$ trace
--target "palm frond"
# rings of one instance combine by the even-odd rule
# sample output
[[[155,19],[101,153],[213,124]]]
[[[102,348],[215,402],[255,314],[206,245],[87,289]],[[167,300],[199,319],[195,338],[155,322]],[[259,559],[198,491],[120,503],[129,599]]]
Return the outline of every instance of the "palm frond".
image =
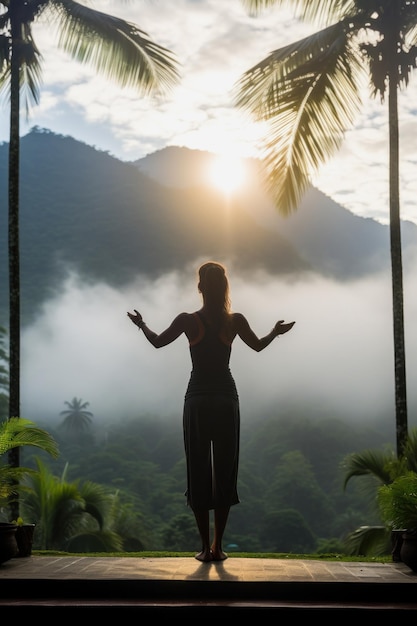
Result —
[[[58,23],[60,35],[57,44],[79,62],[91,64],[96,70],[124,87],[128,86],[137,88],[143,93],[148,94],[172,87],[179,79],[179,65],[173,53],[152,41],[147,33],[141,30],[135,25],[119,18],[98,11],[70,0],[64,2],[52,3],[49,6]]]
[[[13,494],[25,489],[25,487],[19,483],[22,479],[35,472],[35,470],[23,467],[12,467],[7,465],[7,466],[0,466],[0,500],[4,500],[11,497]]]
[[[35,105],[39,103],[41,80],[41,62],[42,58],[32,36],[31,23],[31,19],[26,23],[22,24],[22,37],[19,41],[15,41],[12,46],[10,31],[10,14],[5,11],[4,16],[3,32],[0,37],[0,93],[3,100],[10,100],[11,53],[16,54],[19,58],[19,82],[22,95],[22,100],[25,105],[27,117],[31,105]],[[34,12],[34,7],[31,7],[30,11]]]
[[[113,499],[106,488],[90,481],[85,481],[80,488],[80,492],[85,502],[85,512],[90,514],[98,523],[100,530],[102,530],[109,513],[112,511]]]
[[[414,2],[410,2],[407,0],[402,0],[399,4],[401,19],[401,33],[404,38],[406,48],[409,48],[413,45],[417,45],[417,4]],[[388,27],[392,26],[392,23],[388,23]]]
[[[0,423],[0,456],[16,447],[25,446],[33,446],[44,450],[50,454],[53,458],[57,458],[59,454],[58,444],[50,434],[45,430],[36,426],[32,421],[23,418],[13,417]]]
[[[351,36],[344,23],[338,23],[306,38],[277,50],[244,74],[237,86],[236,106],[250,110],[257,120],[268,121],[270,132],[264,142],[263,164],[266,183],[280,212],[287,214],[296,208],[310,182],[312,174],[339,148],[347,129],[351,127],[361,104],[359,87],[360,78],[364,72],[363,60],[358,51],[351,43]]]
[[[25,104],[26,112],[26,116],[28,118],[30,106],[39,104],[40,96],[40,92],[42,81],[42,74],[41,59],[40,55],[36,53],[35,49],[31,43],[27,43],[24,47],[23,53],[24,55],[20,70],[20,84],[22,95],[22,99]]]
[[[254,15],[260,12],[265,9],[273,6],[278,5],[283,1],[281,0],[241,0],[243,7],[252,14]]]
[[[406,45],[410,48],[417,45],[417,6],[416,9],[416,14],[412,18],[410,25],[405,27],[405,32],[404,37]]]
[[[395,11],[400,4],[402,25],[406,26],[415,23],[417,10],[416,4],[407,0],[387,0],[383,3],[379,0],[366,0],[362,2],[355,0],[241,0],[243,7],[252,15],[259,15],[262,11],[273,7],[290,9],[296,18],[311,22],[329,25],[343,19],[358,16],[367,21],[374,21],[385,15],[391,17],[390,4],[396,5]]]
[[[59,452],[58,445],[51,435],[46,431],[35,426],[33,422],[23,418],[14,417],[0,422],[0,457],[4,455],[15,447],[30,446],[44,450],[57,459]],[[0,465],[0,499],[8,498],[19,491],[23,488],[21,483],[22,479],[36,475],[35,471],[26,467],[14,467],[6,464]]]
[[[365,450],[365,451],[348,455],[344,460],[342,465],[345,472],[343,487],[345,489],[350,479],[355,476],[369,476],[375,478],[381,484],[386,484],[392,481],[392,474],[391,469],[396,460],[395,454],[393,450],[382,451],[378,450]]]
[[[243,7],[248,11],[250,15],[258,15],[264,10],[272,7],[283,8],[287,7],[292,10],[295,17],[314,23],[329,24],[340,19],[345,15],[356,12],[356,4],[355,0],[320,0],[316,1],[308,0],[241,0]]]
[[[344,542],[346,547],[347,554],[354,555],[372,555],[377,556],[389,553],[391,549],[391,535],[388,529],[384,526],[361,526],[347,536]]]

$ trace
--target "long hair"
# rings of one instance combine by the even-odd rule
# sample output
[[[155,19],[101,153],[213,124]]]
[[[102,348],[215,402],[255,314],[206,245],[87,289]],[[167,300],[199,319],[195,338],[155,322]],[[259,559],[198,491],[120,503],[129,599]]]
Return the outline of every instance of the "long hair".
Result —
[[[205,308],[206,308],[209,322],[218,329],[229,320],[229,316],[231,309],[231,304],[229,292],[229,284],[225,267],[218,262],[210,261],[201,265],[198,271],[199,281],[198,287],[203,297]]]

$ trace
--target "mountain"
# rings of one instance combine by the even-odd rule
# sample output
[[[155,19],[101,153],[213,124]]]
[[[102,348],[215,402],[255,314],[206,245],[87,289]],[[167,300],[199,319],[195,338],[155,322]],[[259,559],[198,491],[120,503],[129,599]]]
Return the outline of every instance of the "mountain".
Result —
[[[20,234],[22,319],[26,320],[59,286],[69,270],[74,270],[90,281],[103,281],[116,286],[129,282],[139,273],[154,277],[173,269],[180,269],[201,258],[213,258],[237,263],[242,271],[260,267],[278,273],[305,271],[309,266],[288,242],[278,234],[261,226],[248,214],[242,211],[237,219],[233,218],[233,234],[228,231],[219,193],[207,188],[173,190],[142,174],[134,164],[124,162],[73,139],[34,128],[21,142]],[[4,317],[7,309],[7,175],[8,145],[3,143],[0,147],[0,258],[1,310]]]
[[[262,188],[256,162],[250,162],[252,181],[226,208],[224,197],[205,182],[202,172],[211,154],[182,148],[166,148],[134,163],[124,162],[72,138],[54,134],[44,129],[35,128],[21,140],[20,236],[21,254],[21,298],[23,323],[29,321],[41,304],[57,290],[71,269],[90,281],[103,281],[116,287],[129,282],[138,274],[156,277],[172,269],[180,269],[209,257],[233,264],[234,270],[242,273],[260,268],[278,275],[312,271],[332,276],[338,280],[348,280],[389,265],[388,227],[356,216],[312,188],[297,211],[287,218],[280,217]],[[0,324],[7,325],[7,177],[8,143],[0,144]],[[417,249],[416,227],[411,225],[406,248]]]
[[[260,224],[265,228],[274,230],[287,240],[297,252],[315,271],[342,281],[356,278],[375,272],[390,269],[390,251],[389,228],[372,219],[358,216],[347,210],[317,189],[312,186],[306,193],[297,210],[288,216],[280,215],[273,202],[264,189],[259,161],[247,159],[247,170],[250,183],[244,193],[239,199],[241,209],[245,209]],[[160,182],[173,188],[189,188],[206,184],[207,172],[215,156],[206,152],[176,147],[168,147],[135,162],[140,171]],[[402,222],[402,241],[404,258],[415,255],[417,248],[417,226],[411,222]]]

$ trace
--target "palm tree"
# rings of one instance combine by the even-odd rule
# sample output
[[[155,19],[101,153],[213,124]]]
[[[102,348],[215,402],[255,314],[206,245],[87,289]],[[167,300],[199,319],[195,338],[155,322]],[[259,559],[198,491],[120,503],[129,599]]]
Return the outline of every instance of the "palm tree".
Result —
[[[146,96],[173,86],[178,78],[178,66],[173,54],[165,48],[153,42],[148,35],[134,24],[83,5],[73,0],[2,0],[0,4],[0,93],[10,95],[9,189],[8,193],[9,215],[8,235],[9,241],[9,324],[10,350],[9,416],[20,416],[20,263],[19,240],[20,99],[21,93],[25,96],[26,111],[30,104],[37,104],[39,100],[42,58],[33,37],[32,24],[46,18],[51,28],[56,28],[60,34],[58,46],[79,62],[91,64],[98,72],[119,83],[122,87],[133,86]],[[10,451],[10,464],[19,467],[19,450]]]
[[[65,400],[65,403],[69,408],[59,413],[66,416],[61,426],[69,433],[76,437],[80,436],[88,431],[92,422],[93,413],[87,410],[90,402],[84,402],[80,399],[74,397],[71,402]]]
[[[399,154],[398,89],[407,87],[411,73],[417,63],[417,2],[406,0],[242,0],[243,4],[255,13],[268,6],[292,6],[302,19],[323,22],[325,27],[312,35],[276,50],[259,63],[245,72],[237,86],[236,105],[250,111],[257,119],[269,121],[269,135],[265,140],[265,156],[262,160],[265,177],[278,209],[285,215],[293,211],[309,185],[311,174],[340,147],[346,130],[352,126],[356,113],[360,110],[363,79],[370,79],[372,97],[379,95],[382,103],[388,93],[389,137],[390,242],[392,278],[396,429],[397,456],[403,453],[408,433],[403,302],[403,284],[399,184]]]

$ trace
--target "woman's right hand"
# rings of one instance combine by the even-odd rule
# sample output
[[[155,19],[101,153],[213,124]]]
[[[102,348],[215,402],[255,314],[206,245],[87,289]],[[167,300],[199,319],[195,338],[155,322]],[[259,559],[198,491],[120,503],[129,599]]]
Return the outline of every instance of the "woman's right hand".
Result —
[[[142,322],[143,321],[142,316],[135,308],[133,313],[128,312],[127,314],[128,316],[135,325],[139,327]]]

